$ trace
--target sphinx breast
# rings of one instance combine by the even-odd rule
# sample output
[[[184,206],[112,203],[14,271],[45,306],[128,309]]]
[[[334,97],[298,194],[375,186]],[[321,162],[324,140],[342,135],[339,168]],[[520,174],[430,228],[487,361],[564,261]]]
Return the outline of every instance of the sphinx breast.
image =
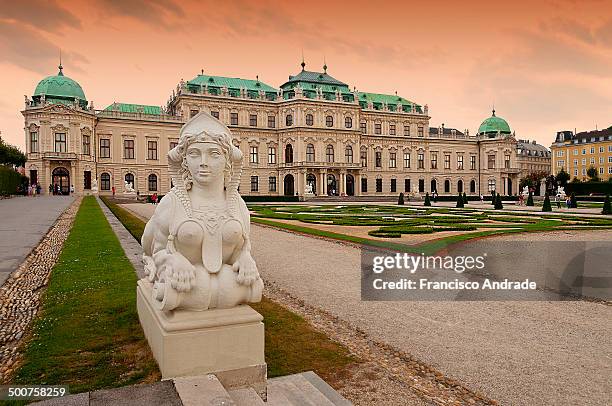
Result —
[[[227,244],[233,244],[237,245],[242,243],[243,238],[242,227],[238,220],[233,219],[229,219],[225,224],[223,228],[223,242]]]

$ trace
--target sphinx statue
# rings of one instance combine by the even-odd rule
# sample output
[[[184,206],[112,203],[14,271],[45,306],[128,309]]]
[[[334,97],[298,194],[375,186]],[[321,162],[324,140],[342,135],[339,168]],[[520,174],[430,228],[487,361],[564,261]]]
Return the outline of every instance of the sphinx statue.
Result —
[[[147,283],[152,284],[152,301],[158,310],[167,312],[179,309],[194,310],[223,309],[231,308],[241,304],[260,301],[263,288],[263,283],[251,254],[250,231],[250,215],[245,203],[238,192],[243,156],[242,152],[232,144],[232,137],[228,128],[206,112],[200,112],[186,123],[181,129],[178,145],[168,152],[169,171],[174,187],[161,201],[146,226],[142,237],[143,255]]]

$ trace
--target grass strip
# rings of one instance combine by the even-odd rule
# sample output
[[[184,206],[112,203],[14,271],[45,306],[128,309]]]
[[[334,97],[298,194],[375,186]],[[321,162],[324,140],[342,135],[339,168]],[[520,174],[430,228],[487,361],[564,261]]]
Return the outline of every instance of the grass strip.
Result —
[[[52,271],[48,287],[42,298],[40,313],[33,323],[32,337],[26,345],[22,364],[13,380],[12,384],[56,384],[69,385],[70,393],[74,393],[160,380],[161,376],[140,326],[136,308],[136,275],[119,242],[94,197],[84,197],[69,235],[57,262]]]
[[[268,370],[268,377],[280,376],[312,370],[335,388],[342,386],[342,381],[350,372],[350,367],[361,361],[351,356],[347,348],[333,341],[323,334],[314,329],[305,319],[273,301],[263,298],[262,302],[250,305],[264,317],[265,331],[265,354]],[[102,200],[118,218],[136,239],[140,241],[145,224],[142,220],[123,208],[108,199]]]

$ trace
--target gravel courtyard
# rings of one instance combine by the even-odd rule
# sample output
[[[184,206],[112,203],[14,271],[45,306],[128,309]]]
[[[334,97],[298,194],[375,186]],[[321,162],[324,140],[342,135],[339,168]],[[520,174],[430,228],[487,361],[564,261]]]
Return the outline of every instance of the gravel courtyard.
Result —
[[[375,339],[409,353],[469,387],[505,404],[516,405],[602,405],[612,392],[612,339],[612,307],[605,304],[583,301],[549,302],[367,302],[360,299],[360,250],[354,246],[282,231],[252,224],[253,252],[263,278],[270,281],[311,305],[324,310],[360,328]],[[548,233],[547,238],[578,240],[582,238],[610,241],[609,231]],[[149,205],[127,205],[143,217],[149,217],[154,207]],[[502,236],[495,239],[513,238],[517,236]],[[538,238],[531,234],[528,238]]]

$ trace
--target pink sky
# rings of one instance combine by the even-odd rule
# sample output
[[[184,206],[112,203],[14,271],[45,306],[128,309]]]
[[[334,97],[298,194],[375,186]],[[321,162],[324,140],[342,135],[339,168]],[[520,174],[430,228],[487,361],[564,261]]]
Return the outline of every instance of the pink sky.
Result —
[[[0,0],[0,130],[4,139],[24,149],[23,120],[24,95],[31,96],[39,79],[57,73],[59,48],[63,54],[64,73],[81,84],[88,100],[93,100],[96,108],[103,108],[115,101],[156,105],[163,105],[180,79],[190,80],[203,68],[207,74],[259,79],[277,88],[299,70],[303,48],[308,70],[321,70],[325,56],[329,74],[364,92],[397,93],[420,104],[428,104],[432,127],[441,124],[475,132],[483,118],[489,117],[492,104],[521,139],[534,139],[549,147],[557,130],[568,129],[588,130],[612,126],[612,1],[417,1],[246,1],[98,0],[65,2],[33,0],[26,2]]]

